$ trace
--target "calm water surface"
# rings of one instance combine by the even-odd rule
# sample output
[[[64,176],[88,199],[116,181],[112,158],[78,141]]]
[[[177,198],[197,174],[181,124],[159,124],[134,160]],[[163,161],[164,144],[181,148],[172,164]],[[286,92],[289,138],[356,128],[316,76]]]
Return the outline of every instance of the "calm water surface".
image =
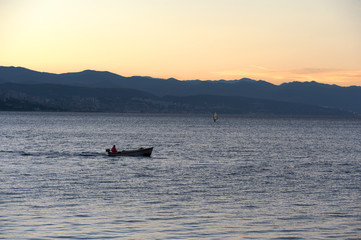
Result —
[[[233,239],[361,239],[361,119],[313,118],[255,118],[231,116],[220,116],[219,122],[213,123],[211,115],[168,115],[81,113],[22,113],[0,112],[0,239]],[[154,146],[153,157],[107,157],[104,151],[114,144],[120,149]]]

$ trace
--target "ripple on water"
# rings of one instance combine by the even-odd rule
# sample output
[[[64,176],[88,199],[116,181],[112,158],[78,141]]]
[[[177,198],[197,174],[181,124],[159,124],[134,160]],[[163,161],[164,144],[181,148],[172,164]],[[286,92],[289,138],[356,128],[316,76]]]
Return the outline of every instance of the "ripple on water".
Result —
[[[268,118],[225,117],[219,120],[216,127],[203,116],[186,116],[68,113],[16,113],[9,115],[0,115],[2,122],[0,126],[0,222],[1,227],[0,238],[9,239],[231,239],[358,239],[360,230],[361,172],[361,152],[356,144],[361,134],[360,120],[324,119]],[[103,150],[114,144],[123,149],[146,146],[155,146],[152,158],[108,158]]]

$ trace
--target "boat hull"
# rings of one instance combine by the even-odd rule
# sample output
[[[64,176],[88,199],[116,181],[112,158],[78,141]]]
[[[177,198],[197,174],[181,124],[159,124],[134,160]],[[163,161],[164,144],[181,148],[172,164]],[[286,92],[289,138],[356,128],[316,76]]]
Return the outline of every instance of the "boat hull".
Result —
[[[134,150],[127,150],[119,151],[115,153],[112,152],[108,149],[106,150],[108,154],[108,156],[145,156],[150,157],[152,153],[153,147],[149,148],[142,148]]]

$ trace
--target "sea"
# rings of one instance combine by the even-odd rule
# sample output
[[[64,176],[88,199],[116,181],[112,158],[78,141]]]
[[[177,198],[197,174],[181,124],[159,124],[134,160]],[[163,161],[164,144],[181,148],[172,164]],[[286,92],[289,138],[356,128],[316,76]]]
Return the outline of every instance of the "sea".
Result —
[[[27,112],[0,112],[0,239],[331,239],[361,239],[361,118],[321,117],[262,117],[218,114],[220,120],[213,122],[212,115],[172,114],[71,113]],[[105,150],[114,145],[120,150],[154,147],[152,157],[107,157]]]

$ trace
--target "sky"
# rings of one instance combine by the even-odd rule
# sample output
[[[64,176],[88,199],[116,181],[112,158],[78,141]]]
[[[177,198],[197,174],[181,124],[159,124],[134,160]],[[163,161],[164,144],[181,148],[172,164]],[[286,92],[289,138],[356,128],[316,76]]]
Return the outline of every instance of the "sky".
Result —
[[[111,72],[124,76],[149,76],[159,78],[175,78],[181,80],[231,80],[245,78],[267,81],[276,84],[295,81],[312,81],[343,86],[361,86],[361,0],[0,0],[0,66],[19,66],[38,71],[55,73],[76,72],[88,69]]]

